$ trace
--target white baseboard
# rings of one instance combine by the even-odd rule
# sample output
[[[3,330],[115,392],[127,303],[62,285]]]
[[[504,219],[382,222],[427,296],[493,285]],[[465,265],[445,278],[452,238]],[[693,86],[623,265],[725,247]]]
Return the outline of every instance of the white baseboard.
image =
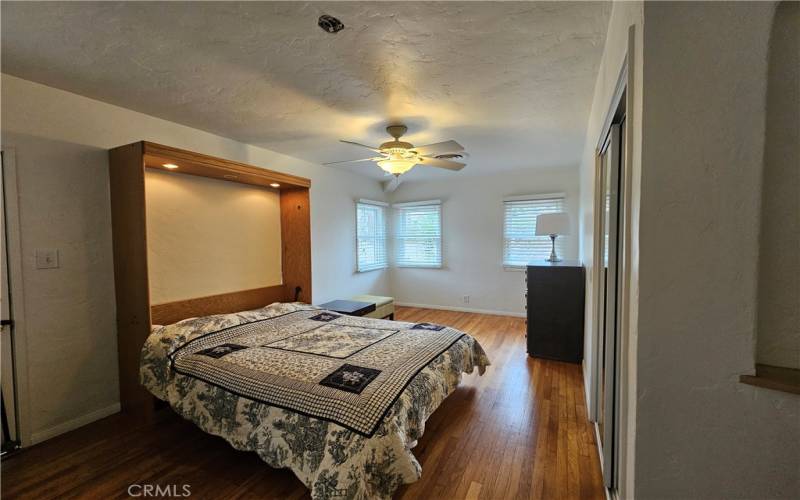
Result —
[[[33,432],[31,436],[31,444],[36,444],[62,434],[78,428],[100,419],[121,411],[121,407],[119,401],[104,408],[99,409],[70,420],[39,431]]]
[[[420,308],[442,310],[463,312],[502,316],[519,317],[525,318],[527,314],[518,312],[491,310],[451,306],[427,304],[422,304],[402,302],[395,302],[395,306]]]

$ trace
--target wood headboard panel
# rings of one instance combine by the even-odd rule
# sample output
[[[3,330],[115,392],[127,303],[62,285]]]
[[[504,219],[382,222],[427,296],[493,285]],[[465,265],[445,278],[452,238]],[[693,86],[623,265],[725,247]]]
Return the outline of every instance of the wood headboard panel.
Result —
[[[283,302],[291,300],[286,294],[286,288],[282,285],[273,286],[191,299],[160,304],[151,306],[151,324],[156,325],[165,325],[174,323],[187,318],[235,312],[259,308],[274,302]]]
[[[119,362],[120,398],[123,411],[151,411],[154,399],[139,383],[139,360],[142,347],[154,324],[169,324],[191,317],[234,312],[262,307],[274,302],[294,301],[296,288],[300,287],[299,301],[311,303],[310,179],[300,177],[148,142],[142,141],[112,149],[109,153],[110,180]],[[246,290],[155,305],[150,303],[149,274],[147,259],[147,229],[145,169],[165,169],[164,164],[178,165],[171,172],[212,178],[237,183],[271,187],[280,191],[282,254],[282,285]]]

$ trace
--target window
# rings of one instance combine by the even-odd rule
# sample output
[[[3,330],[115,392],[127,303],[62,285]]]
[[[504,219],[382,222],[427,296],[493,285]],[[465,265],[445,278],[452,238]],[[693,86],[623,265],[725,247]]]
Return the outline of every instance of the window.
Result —
[[[431,201],[395,204],[396,214],[395,237],[395,262],[398,267],[409,267],[440,268],[442,264],[441,239],[441,204],[439,200]]]
[[[386,240],[387,236],[386,223],[386,204],[367,200],[359,200],[356,205],[357,233],[357,272],[363,272],[386,268],[387,262]]]
[[[564,194],[551,194],[549,195],[535,195],[507,198],[504,202],[504,229],[503,252],[503,265],[509,267],[519,267],[526,266],[530,260],[545,259],[550,255],[551,243],[549,236],[535,236],[536,228],[536,217],[541,214],[564,211]],[[556,240],[556,250],[559,255],[564,255],[564,238],[559,236]]]

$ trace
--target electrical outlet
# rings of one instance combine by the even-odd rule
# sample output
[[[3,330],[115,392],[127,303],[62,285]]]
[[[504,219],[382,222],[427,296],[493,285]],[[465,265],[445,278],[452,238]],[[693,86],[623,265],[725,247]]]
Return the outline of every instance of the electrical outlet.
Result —
[[[59,253],[58,249],[46,249],[43,248],[35,250],[36,269],[51,269],[59,267]]]
[[[468,304],[470,301],[470,296],[468,295],[464,295],[462,298],[463,303]]]

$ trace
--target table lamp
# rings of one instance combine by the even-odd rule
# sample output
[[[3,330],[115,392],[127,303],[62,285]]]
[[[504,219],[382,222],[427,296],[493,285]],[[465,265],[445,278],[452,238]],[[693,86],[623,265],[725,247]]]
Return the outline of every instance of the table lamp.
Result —
[[[568,213],[562,212],[557,213],[550,213],[538,215],[536,221],[536,226],[535,235],[540,236],[550,235],[552,245],[550,257],[544,260],[550,262],[559,262],[563,259],[558,258],[555,249],[555,242],[558,235],[570,235],[570,226]]]

